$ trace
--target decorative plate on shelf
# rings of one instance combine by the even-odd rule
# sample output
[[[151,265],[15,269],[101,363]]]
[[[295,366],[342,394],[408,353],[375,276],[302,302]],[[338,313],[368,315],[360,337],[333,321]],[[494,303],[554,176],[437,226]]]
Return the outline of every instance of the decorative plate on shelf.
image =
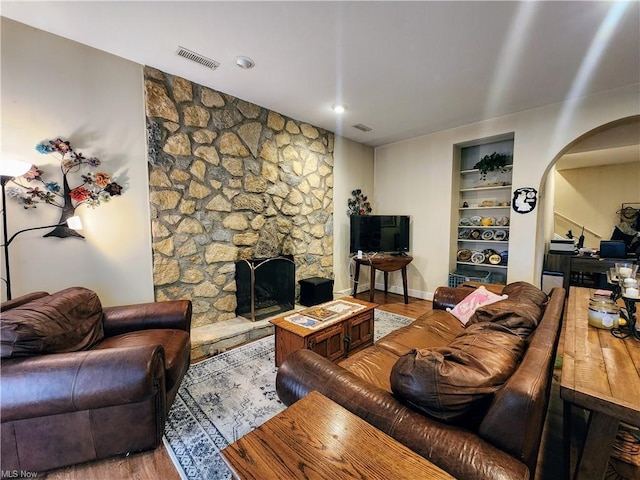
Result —
[[[495,254],[490,255],[488,259],[490,264],[495,265],[501,264],[502,258],[498,253],[493,253]]]
[[[470,219],[466,217],[462,217],[460,220],[460,225],[464,226],[468,226],[472,224],[471,223]]]
[[[459,231],[458,236],[459,239],[468,239],[470,235],[470,230],[466,229],[463,229]]]
[[[494,225],[496,220],[495,219],[494,217],[483,217],[481,221],[482,226],[492,226]]]
[[[490,240],[494,238],[494,231],[492,230],[487,230],[483,231],[481,236],[482,240]]]
[[[483,253],[479,252],[476,252],[471,255],[471,262],[476,264],[480,264],[484,262],[485,260],[485,256]]]
[[[494,233],[493,237],[495,240],[502,241],[506,239],[506,231],[504,230],[496,230]]]
[[[477,240],[481,238],[481,234],[480,230],[475,229],[470,231],[470,238],[475,239]]]
[[[503,216],[497,219],[495,223],[498,226],[505,226],[509,225],[509,217]]]
[[[467,249],[462,249],[457,252],[457,260],[465,262],[469,261],[472,255],[471,251]]]
[[[474,216],[470,218],[471,225],[476,226],[480,226],[482,221],[482,217],[478,216]]]

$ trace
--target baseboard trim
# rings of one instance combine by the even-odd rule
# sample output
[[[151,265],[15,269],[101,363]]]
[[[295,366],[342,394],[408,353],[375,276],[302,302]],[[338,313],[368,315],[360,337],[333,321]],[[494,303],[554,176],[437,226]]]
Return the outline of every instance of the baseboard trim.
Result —
[[[408,294],[410,297],[422,299],[432,301],[434,296],[433,292],[426,292],[419,290],[412,289],[408,289]],[[388,287],[388,292],[403,295],[404,293],[402,286],[394,286],[392,285]],[[352,288],[344,290],[334,292],[334,296],[351,296],[353,292]],[[358,285],[357,293],[361,293],[369,290],[369,284],[363,285]],[[384,283],[376,283],[375,286],[376,290],[384,291]]]

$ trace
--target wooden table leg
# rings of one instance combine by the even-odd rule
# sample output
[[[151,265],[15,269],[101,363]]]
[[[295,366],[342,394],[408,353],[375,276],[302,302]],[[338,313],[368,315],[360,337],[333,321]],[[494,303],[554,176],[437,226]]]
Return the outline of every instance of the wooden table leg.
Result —
[[[407,275],[406,266],[404,266],[401,270],[403,286],[404,298],[404,303],[407,304],[409,303],[408,298],[408,294]]]
[[[602,480],[605,473],[619,424],[619,420],[610,416],[600,412],[592,411],[588,422],[586,438],[584,446],[579,458],[574,477],[575,480],[593,479],[594,480]]]
[[[389,272],[385,271],[384,274],[384,291],[386,295],[388,292],[388,276]]]
[[[356,298],[358,284],[360,269],[360,263],[356,262],[355,263],[355,268],[354,283],[354,287],[352,296]]]
[[[571,417],[572,413],[571,406],[572,406],[571,402],[565,400],[563,403],[563,453],[563,466],[565,473],[563,478],[570,479],[571,477],[571,434],[572,424]]]
[[[375,267],[372,265],[370,265],[370,300],[368,300],[372,303],[374,302],[375,282]]]

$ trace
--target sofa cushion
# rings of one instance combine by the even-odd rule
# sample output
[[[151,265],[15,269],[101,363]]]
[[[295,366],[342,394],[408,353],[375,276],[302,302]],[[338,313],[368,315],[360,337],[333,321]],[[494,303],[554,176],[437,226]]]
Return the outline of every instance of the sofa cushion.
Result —
[[[479,410],[488,404],[490,397],[511,375],[516,369],[526,349],[526,342],[503,326],[492,323],[480,323],[469,327],[447,346],[441,348],[414,350],[400,357],[392,369],[390,380],[392,391],[401,401],[426,414],[444,421],[453,422],[462,419],[472,412],[476,416]]]
[[[391,332],[376,342],[377,347],[385,349],[398,356],[402,355],[414,349],[420,349],[430,347],[442,347],[447,345],[459,334],[464,330],[463,326],[456,318],[442,310],[431,310],[424,314],[409,325],[398,329]]]
[[[531,284],[524,282],[516,282],[505,286],[503,291],[509,296],[506,300],[478,308],[468,321],[467,326],[480,322],[491,322],[505,326],[515,333],[523,338],[527,338],[537,326],[543,314],[548,298],[544,292]]]
[[[339,362],[338,365],[379,388],[391,393],[391,388],[389,383],[390,373],[393,366],[398,359],[398,356],[384,349],[375,346],[371,346],[354,354]]]
[[[467,324],[470,318],[479,307],[492,304],[500,301],[506,299],[508,295],[505,294],[499,295],[489,291],[483,286],[480,286],[474,290],[453,308],[446,308],[446,311],[455,316],[463,325]]]
[[[2,313],[0,325],[0,354],[1,358],[20,357],[41,354],[69,352],[86,349],[103,338],[102,307],[96,292],[80,287],[72,287],[37,299]]]
[[[510,299],[522,302],[531,302],[542,308],[548,303],[549,299],[548,295],[543,292],[542,290],[527,282],[520,281],[511,283],[505,286],[503,290],[503,293],[508,295]]]

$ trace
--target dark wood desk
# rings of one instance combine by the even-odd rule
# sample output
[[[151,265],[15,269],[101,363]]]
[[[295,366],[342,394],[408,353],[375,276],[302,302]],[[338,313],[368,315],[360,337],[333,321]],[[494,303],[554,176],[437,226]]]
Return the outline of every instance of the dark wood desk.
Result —
[[[547,253],[545,259],[544,270],[548,271],[559,272],[563,274],[563,286],[568,292],[571,285],[571,272],[596,273],[606,274],[610,268],[615,268],[615,263],[624,262],[636,263],[638,259],[602,258],[595,256],[588,256]]]
[[[603,478],[620,421],[640,427],[640,342],[631,337],[624,339],[614,337],[609,330],[594,328],[587,323],[589,299],[593,290],[571,286],[567,303],[563,328],[564,332],[564,347],[560,391],[560,395],[564,402],[563,416],[564,424],[565,462],[570,458],[571,407],[576,406],[590,411],[585,441],[573,478],[577,480],[590,479],[599,480]]]
[[[404,303],[408,305],[408,292],[406,267],[413,260],[413,256],[403,255],[374,254],[376,255],[366,256],[362,258],[353,258],[356,263],[355,271],[353,296],[355,297],[357,290],[361,265],[370,267],[370,300],[373,304],[375,287],[375,271],[380,270],[384,272],[384,292],[387,293],[388,289],[388,273],[394,271],[401,270],[402,274],[404,297]]]

